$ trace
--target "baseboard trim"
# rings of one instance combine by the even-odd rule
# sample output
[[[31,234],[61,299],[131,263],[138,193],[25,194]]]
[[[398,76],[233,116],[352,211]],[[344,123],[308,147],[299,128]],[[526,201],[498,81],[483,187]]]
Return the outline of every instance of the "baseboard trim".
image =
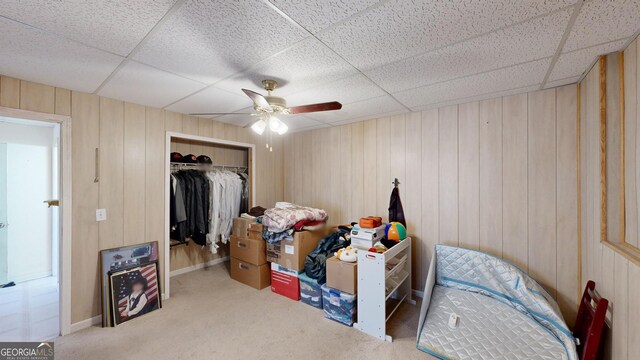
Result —
[[[72,324],[70,328],[70,333],[73,333],[90,327],[93,326],[101,324],[102,320],[102,315],[98,315],[91,318],[80,321]]]
[[[229,256],[224,257],[218,258],[211,260],[206,263],[203,263],[175,270],[170,272],[170,278],[175,276],[184,274],[201,269],[211,266],[217,265],[230,260]]]
[[[417,290],[413,289],[412,292],[413,295],[422,299],[424,296],[424,292],[422,291]]]

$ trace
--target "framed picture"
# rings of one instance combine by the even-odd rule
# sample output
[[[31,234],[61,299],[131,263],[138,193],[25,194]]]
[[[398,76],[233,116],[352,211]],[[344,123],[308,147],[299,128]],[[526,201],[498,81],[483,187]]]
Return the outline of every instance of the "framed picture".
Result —
[[[153,262],[142,266],[120,271],[110,273],[111,288],[111,295],[114,325],[118,325],[122,323],[144,315],[161,307],[157,268],[157,262]]]
[[[102,306],[102,327],[112,326],[111,307],[111,302],[109,290],[110,274],[111,273],[140,266],[151,262],[158,261],[158,243],[157,241],[116,248],[100,250],[100,259]]]

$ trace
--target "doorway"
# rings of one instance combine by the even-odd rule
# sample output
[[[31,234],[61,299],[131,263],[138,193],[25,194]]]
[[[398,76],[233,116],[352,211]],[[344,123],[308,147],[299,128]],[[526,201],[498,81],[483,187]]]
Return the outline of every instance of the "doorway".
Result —
[[[60,123],[21,119],[9,117],[0,117],[0,341],[44,341],[58,336],[60,332],[59,244],[60,226],[59,202],[60,188]]]

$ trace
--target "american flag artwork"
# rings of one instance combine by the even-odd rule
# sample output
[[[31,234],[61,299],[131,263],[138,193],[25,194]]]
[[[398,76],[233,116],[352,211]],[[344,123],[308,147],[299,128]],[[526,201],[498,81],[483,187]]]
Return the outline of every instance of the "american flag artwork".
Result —
[[[119,274],[114,274],[113,290],[117,295],[118,303],[117,307],[118,311],[116,323],[120,323],[125,321],[129,318],[126,313],[127,305],[131,290],[131,284],[137,279],[141,277],[145,277],[147,284],[147,288],[145,292],[147,299],[147,312],[158,308],[158,282],[156,263],[151,263],[127,271]]]

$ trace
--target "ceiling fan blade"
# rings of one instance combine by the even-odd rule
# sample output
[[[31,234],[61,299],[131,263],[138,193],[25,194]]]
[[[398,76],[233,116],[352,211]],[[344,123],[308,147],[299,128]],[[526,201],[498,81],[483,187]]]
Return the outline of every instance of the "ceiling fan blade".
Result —
[[[270,111],[271,107],[267,100],[260,94],[251,90],[246,89],[242,89],[242,91],[248,96],[248,98],[249,96],[256,106],[262,109]]]
[[[305,105],[293,107],[288,108],[288,114],[297,114],[315,112],[325,111],[338,110],[342,108],[342,104],[338,102],[334,101],[335,102],[330,102],[314,104]]]
[[[217,115],[252,115],[252,113],[190,113],[189,115],[196,116],[200,116]]]

